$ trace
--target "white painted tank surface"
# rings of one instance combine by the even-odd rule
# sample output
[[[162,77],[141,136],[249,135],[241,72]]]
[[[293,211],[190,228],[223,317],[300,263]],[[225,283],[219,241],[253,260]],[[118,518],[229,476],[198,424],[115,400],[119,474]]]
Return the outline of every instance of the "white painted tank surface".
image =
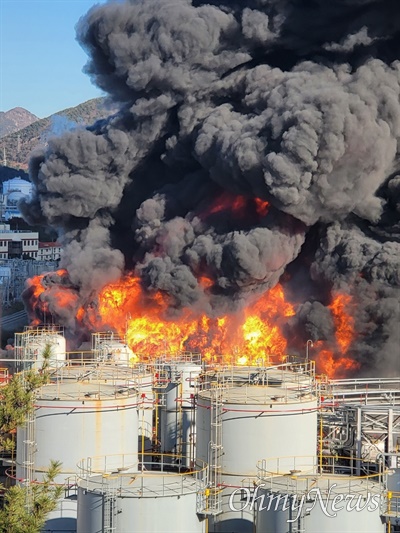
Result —
[[[138,399],[139,403],[138,410],[139,423],[138,432],[140,442],[139,447],[145,446],[146,450],[150,449],[155,438],[154,433],[154,424],[155,394],[153,390],[154,380],[153,373],[148,371],[143,365],[138,364],[132,367],[134,374],[132,381],[132,385],[138,390]]]
[[[137,458],[129,456],[120,457],[119,468],[109,468],[109,458],[103,458],[102,469],[93,469],[93,459],[82,460],[78,479],[78,512],[77,533],[101,533],[105,531],[112,531],[116,533],[162,533],[204,533],[206,521],[197,515],[199,501],[204,490],[205,465],[200,463],[191,469],[171,465],[171,458],[160,455],[152,457],[152,461],[139,462],[140,471],[133,465],[138,464]]]
[[[276,378],[277,386],[259,384],[251,385],[243,370],[239,370],[239,377],[243,380],[239,385],[237,380],[225,384],[226,388],[222,388],[221,383],[198,394],[196,457],[212,464],[217,463],[215,471],[220,470],[219,482],[222,489],[221,500],[222,513],[216,516],[210,526],[210,531],[218,532],[241,533],[253,531],[253,513],[246,509],[242,512],[232,512],[229,507],[229,496],[239,487],[252,487],[257,474],[256,466],[261,457],[266,455],[272,457],[287,456],[285,466],[289,469],[293,468],[292,459],[294,455],[312,456],[316,454],[317,432],[317,398],[313,390],[310,376],[303,376],[287,372],[287,380],[282,380],[282,373],[277,371]],[[220,450],[211,460],[213,446],[220,446]],[[236,496],[240,501],[240,493]]]
[[[76,533],[77,511],[77,501],[76,494],[74,494],[70,497],[66,497],[60,500],[55,510],[54,510],[47,515],[47,519],[42,533]]]
[[[35,405],[35,410],[31,425],[17,430],[17,465],[16,472],[18,480],[28,478],[25,464],[31,453],[34,463],[32,467],[34,478],[40,478],[52,459],[62,462],[62,473],[58,479],[63,481],[76,472],[76,465],[83,456],[94,456],[119,453],[138,453],[138,394],[136,388],[130,386],[128,378],[124,387],[121,373],[110,367],[73,367],[59,369],[53,377],[54,382],[38,390]],[[31,433],[31,437],[27,437],[27,431]]]
[[[15,338],[16,343],[15,348],[16,358],[21,360],[22,368],[40,368],[44,363],[43,354],[46,348],[49,347],[51,353],[49,363],[50,367],[57,367],[63,365],[66,358],[66,340],[64,336],[63,329],[57,326],[43,326],[41,327],[29,327],[22,333],[16,333]]]
[[[159,429],[161,453],[172,453],[185,456],[193,460],[195,452],[195,395],[198,378],[202,371],[202,365],[196,362],[174,360],[157,366],[157,377],[159,384],[157,391],[158,398],[161,406],[158,412],[159,420]]]
[[[348,466],[328,464],[325,457],[322,468],[318,466],[318,459],[315,460],[315,466],[308,471],[297,472],[293,471],[282,476],[270,472],[264,461],[261,465],[258,485],[252,497],[255,497],[256,533],[286,533],[290,531],[301,531],[305,533],[384,533],[386,529],[381,519],[381,501],[383,485],[381,476],[377,472],[361,476],[352,475],[352,468]],[[299,457],[295,460],[305,463]],[[246,503],[243,498],[242,506]]]
[[[102,361],[114,362],[118,364],[127,365],[134,363],[136,359],[134,352],[130,349],[128,345],[122,342],[118,341],[105,341],[98,346],[101,352]]]
[[[249,367],[243,366],[221,366],[210,368],[203,374],[203,387],[206,388],[216,384],[223,388],[246,385],[259,385],[277,387],[290,390],[308,392],[306,391],[314,392],[315,388],[315,361],[310,361],[307,363],[303,362],[299,363],[295,362],[284,363],[272,366],[253,366]]]

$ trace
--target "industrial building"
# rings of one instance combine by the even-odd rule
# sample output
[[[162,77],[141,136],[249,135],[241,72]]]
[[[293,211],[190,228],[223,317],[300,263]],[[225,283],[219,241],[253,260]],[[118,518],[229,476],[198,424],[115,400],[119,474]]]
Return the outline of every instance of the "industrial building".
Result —
[[[11,230],[9,224],[0,224],[0,259],[7,259],[20,258],[22,257],[36,259],[38,255],[39,240],[39,236],[38,232],[27,230]]]
[[[21,296],[25,286],[26,279],[33,277],[57,268],[57,263],[54,261],[40,261],[37,259],[18,259],[0,259],[0,297],[4,306],[11,304],[15,301],[21,301]]]
[[[152,362],[139,361],[122,339],[109,332],[93,333],[91,349],[84,352],[67,352],[63,329],[55,326],[28,327],[16,336],[13,357],[5,361],[11,372],[40,367],[44,346],[52,346],[50,366],[51,382],[37,391],[34,411],[24,427],[17,429],[17,454],[9,466],[10,479],[27,487],[40,481],[51,458],[62,461],[62,472],[56,482],[64,484],[65,495],[46,523],[45,532],[82,533],[348,533],[355,531],[370,533],[392,533],[400,531],[400,378],[332,380],[316,375],[313,361],[284,358],[280,363],[255,366],[208,365],[195,353],[164,354]]]
[[[37,254],[37,260],[46,261],[57,261],[61,258],[61,254],[62,248],[59,242],[39,242],[39,246]]]

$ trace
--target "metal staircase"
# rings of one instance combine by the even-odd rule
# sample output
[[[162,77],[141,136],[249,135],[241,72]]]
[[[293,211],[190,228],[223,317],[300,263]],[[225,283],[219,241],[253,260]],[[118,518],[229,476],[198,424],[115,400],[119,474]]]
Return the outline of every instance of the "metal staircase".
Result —
[[[217,387],[211,390],[210,416],[211,418],[211,439],[209,445],[209,465],[208,486],[205,493],[205,507],[204,514],[211,515],[216,515],[222,512],[222,457],[223,453],[222,436],[222,423],[223,401],[223,388]]]

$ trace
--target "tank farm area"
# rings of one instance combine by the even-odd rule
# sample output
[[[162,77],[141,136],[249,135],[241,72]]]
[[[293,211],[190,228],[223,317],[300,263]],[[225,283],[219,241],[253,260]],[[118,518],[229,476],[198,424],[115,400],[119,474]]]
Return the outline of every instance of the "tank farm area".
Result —
[[[79,127],[51,140],[29,160],[33,194],[19,203],[26,223],[54,229],[63,252],[58,270],[28,278],[22,296],[30,323],[3,352],[0,392],[13,375],[46,369],[51,381],[35,389],[33,411],[14,433],[15,452],[2,458],[9,483],[27,488],[25,506],[31,509],[33,488],[44,481],[52,459],[62,463],[54,483],[64,489],[56,509],[48,515],[43,533],[400,533],[400,131],[399,2],[388,0],[240,0],[134,0],[94,6],[77,24],[77,39],[89,56],[85,71],[119,110],[89,127]]]
[[[113,332],[95,332],[85,351],[68,351],[63,327],[38,324],[16,334],[13,358],[3,360],[3,384],[10,373],[42,368],[44,348],[51,347],[49,366],[50,382],[36,390],[34,410],[23,427],[17,427],[14,457],[4,458],[10,483],[18,483],[28,488],[41,481],[52,458],[62,462],[62,469],[54,482],[65,487],[57,509],[50,514],[43,531],[89,533],[204,533],[209,532],[248,533],[400,532],[400,387],[398,378],[332,378],[317,372],[315,362],[309,357],[312,347],[309,341],[304,357],[282,355],[252,359],[234,352],[225,358],[210,351],[205,355],[188,351],[162,352],[153,357],[135,352],[125,339]],[[256,347],[254,357],[264,353]],[[173,331],[172,346],[178,332]],[[28,489],[26,505],[30,505]]]

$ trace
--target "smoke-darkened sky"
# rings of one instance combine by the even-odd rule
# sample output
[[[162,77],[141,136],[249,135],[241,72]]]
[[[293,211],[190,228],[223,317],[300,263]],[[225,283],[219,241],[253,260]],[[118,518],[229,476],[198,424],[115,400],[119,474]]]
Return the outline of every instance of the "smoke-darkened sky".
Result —
[[[171,313],[187,306],[213,316],[251,304],[253,296],[265,292],[282,279],[298,309],[288,326],[288,339],[329,338],[333,330],[328,306],[334,290],[350,294],[358,308],[355,317],[357,336],[350,350],[367,372],[399,373],[400,190],[398,142],[400,138],[400,5],[392,0],[337,0],[333,1],[267,0],[229,1],[145,0],[95,7],[78,24],[78,40],[90,56],[85,70],[93,82],[121,105],[121,112],[83,131],[70,132],[49,142],[47,150],[31,160],[31,178],[37,188],[33,200],[23,206],[26,219],[33,223],[46,223],[56,228],[65,248],[63,264],[82,301],[92,297],[107,283],[119,278],[125,270],[135,270],[147,292],[160,290],[169,296]],[[232,206],[237,196],[246,200],[240,216]],[[259,200],[270,204],[266,212],[256,210]],[[212,281],[206,289],[199,280],[203,275]],[[222,201],[231,206],[226,209],[215,208]],[[54,303],[52,313],[65,315]]]

